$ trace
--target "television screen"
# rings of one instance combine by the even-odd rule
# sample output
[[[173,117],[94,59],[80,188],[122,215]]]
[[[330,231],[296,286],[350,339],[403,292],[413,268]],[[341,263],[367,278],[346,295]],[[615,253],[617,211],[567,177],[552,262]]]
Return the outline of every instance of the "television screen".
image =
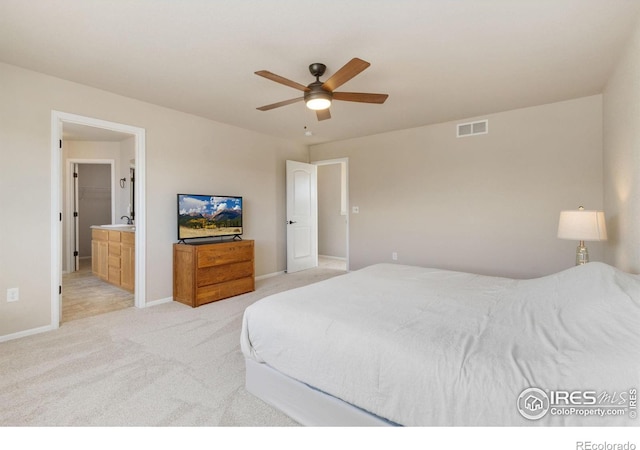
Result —
[[[240,236],[243,232],[243,197],[233,196],[201,195],[189,194],[178,194],[177,198],[178,210],[178,240],[232,236]]]

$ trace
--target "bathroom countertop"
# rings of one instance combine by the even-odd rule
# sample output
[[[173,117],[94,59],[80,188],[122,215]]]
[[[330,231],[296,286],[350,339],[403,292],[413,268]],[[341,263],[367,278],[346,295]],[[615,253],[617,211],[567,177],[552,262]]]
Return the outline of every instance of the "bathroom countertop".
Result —
[[[108,225],[94,225],[89,228],[96,229],[100,229],[112,231],[129,232],[135,232],[135,225],[119,224],[112,224]]]

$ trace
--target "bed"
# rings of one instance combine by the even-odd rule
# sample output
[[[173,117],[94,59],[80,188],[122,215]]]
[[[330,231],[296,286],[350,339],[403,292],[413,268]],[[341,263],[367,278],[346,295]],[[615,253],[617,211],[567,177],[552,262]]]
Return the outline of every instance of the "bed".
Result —
[[[355,426],[375,425],[430,426],[637,426],[635,399],[640,377],[640,277],[596,261],[541,278],[521,280],[394,264],[377,264],[324,281],[264,298],[245,309],[240,344],[246,360],[246,389],[304,425]]]

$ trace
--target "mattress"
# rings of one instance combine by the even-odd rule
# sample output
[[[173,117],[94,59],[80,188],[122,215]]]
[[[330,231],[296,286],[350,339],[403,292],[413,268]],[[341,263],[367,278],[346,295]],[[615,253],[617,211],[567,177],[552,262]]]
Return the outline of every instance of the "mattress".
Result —
[[[633,399],[640,380],[640,276],[627,274],[603,263],[594,262],[542,278],[520,280],[393,264],[378,264],[324,281],[264,298],[245,310],[240,344],[245,357],[266,365],[311,387],[392,422],[409,426],[526,426],[533,425],[564,426],[639,425]]]

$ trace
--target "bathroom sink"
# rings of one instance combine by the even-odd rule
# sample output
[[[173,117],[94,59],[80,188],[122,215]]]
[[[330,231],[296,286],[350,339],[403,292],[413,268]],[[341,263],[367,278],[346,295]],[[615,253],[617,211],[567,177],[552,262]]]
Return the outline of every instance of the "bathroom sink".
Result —
[[[101,225],[98,227],[105,228],[117,228],[124,229],[128,230],[135,231],[135,227],[134,225],[120,224],[107,224],[105,225]]]

